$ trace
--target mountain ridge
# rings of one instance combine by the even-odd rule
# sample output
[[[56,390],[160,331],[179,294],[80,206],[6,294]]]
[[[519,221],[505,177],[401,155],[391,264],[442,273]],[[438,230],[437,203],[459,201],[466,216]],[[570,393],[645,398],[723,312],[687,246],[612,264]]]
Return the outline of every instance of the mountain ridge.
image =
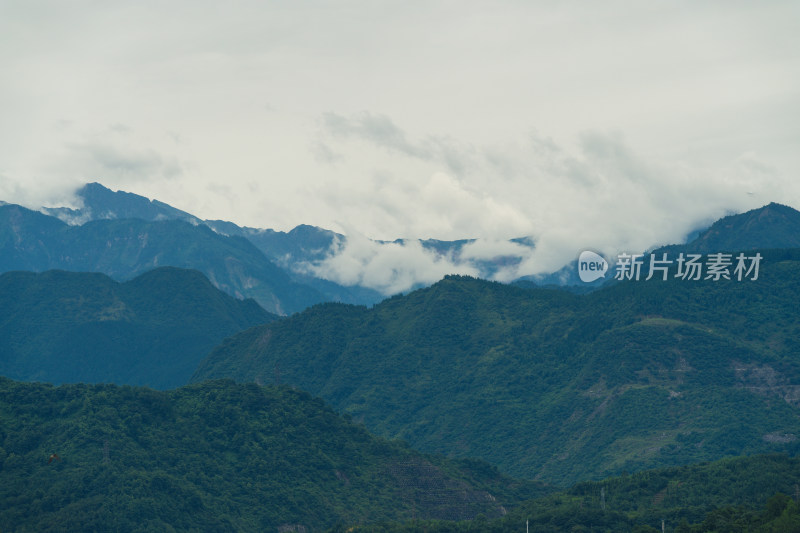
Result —
[[[800,248],[800,212],[791,207],[776,202],[772,202],[767,205],[738,214],[728,215],[715,221],[710,227],[703,231],[693,240],[683,245],[674,245],[664,248],[691,252],[734,252],[758,249]]]
[[[158,266],[172,266],[199,270],[216,286],[238,298],[253,297],[266,309],[277,314],[290,314],[326,298],[312,287],[293,282],[284,271],[268,259],[249,240],[236,236],[224,236],[203,225],[196,225],[180,220],[149,221],[138,219],[105,219],[93,220],[79,226],[70,226],[55,218],[12,204],[0,206],[0,271],[21,270],[42,271],[51,269],[102,272],[122,281]]]
[[[75,196],[82,205],[78,208],[57,207],[53,208],[43,207],[42,211],[47,215],[54,216],[71,225],[80,225],[91,220],[104,219],[116,219],[137,218],[150,221],[177,219],[196,224],[201,222],[198,218],[188,213],[173,207],[156,199],[150,199],[124,191],[112,191],[96,181],[84,185],[75,192]]]
[[[282,268],[294,282],[311,287],[323,295],[323,300],[372,305],[385,297],[373,288],[356,284],[343,285],[334,281],[340,273],[331,270],[328,262],[340,254],[347,253],[347,237],[330,230],[302,224],[286,232],[238,226],[234,223],[220,220],[203,220],[161,202],[123,191],[112,191],[98,183],[90,183],[78,190],[76,196],[83,207],[78,209],[60,208],[43,208],[44,212],[60,216],[65,220],[78,221],[100,218],[138,218],[151,221],[167,219],[184,220],[196,225],[204,225],[223,235],[243,237],[251,242],[274,263]],[[707,251],[743,250],[758,248],[791,248],[800,246],[800,211],[773,202],[765,206],[725,217],[708,227],[690,232],[684,242],[659,247],[666,250]],[[531,236],[508,240],[507,245],[522,247],[514,253],[510,248],[505,253],[497,252],[491,257],[472,256],[471,246],[477,244],[477,238],[446,241],[435,239],[396,239],[392,241],[371,241],[378,251],[383,246],[420,245],[431,261],[446,261],[452,263],[453,273],[462,272],[466,266],[483,278],[492,279],[502,271],[520,264],[523,259],[519,254],[530,253],[537,245]],[[570,262],[558,271],[533,275],[522,275],[511,281],[523,285],[532,283],[539,286],[563,287],[578,292],[593,290],[602,283],[585,284],[577,278],[575,262]],[[415,281],[407,290],[428,286],[430,281]],[[645,253],[645,250],[619,250],[628,253]],[[344,278],[352,279],[352,272]],[[362,256],[355,260],[366,261]]]
[[[81,208],[42,208],[43,212],[56,216],[72,224],[102,219],[137,218],[150,221],[175,219],[206,226],[223,235],[243,237],[251,242],[274,263],[283,268],[293,281],[310,286],[325,295],[328,300],[371,305],[386,297],[376,289],[365,285],[345,285],[335,282],[334,278],[320,274],[326,261],[346,251],[348,240],[346,236],[327,229],[301,224],[286,232],[239,226],[232,222],[220,220],[202,220],[195,216],[158,201],[123,191],[112,191],[98,183],[90,183],[75,192]],[[471,270],[479,270],[484,277],[490,278],[503,268],[520,263],[521,258],[509,254],[490,257],[474,257],[464,251],[479,239],[464,239],[449,241],[434,239],[398,239],[391,241],[369,240],[379,250],[385,246],[419,245],[431,261],[436,262],[444,260],[452,263],[457,271],[469,266]],[[531,249],[535,246],[530,236],[508,240],[508,244]],[[410,289],[426,286],[429,282],[415,282]]]

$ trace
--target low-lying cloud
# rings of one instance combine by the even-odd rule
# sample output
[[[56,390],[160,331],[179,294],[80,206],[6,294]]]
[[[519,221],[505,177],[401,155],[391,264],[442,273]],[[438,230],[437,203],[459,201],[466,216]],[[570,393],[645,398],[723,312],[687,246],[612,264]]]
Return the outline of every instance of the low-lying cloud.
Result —
[[[320,263],[303,265],[304,270],[315,275],[347,286],[358,285],[375,289],[385,295],[397,294],[421,285],[434,283],[446,275],[456,273],[477,276],[481,275],[479,270],[467,264],[458,264],[450,254],[442,255],[424,248],[418,240],[385,243],[374,241],[356,233],[351,233],[347,238],[334,244],[329,257]]]
[[[452,256],[439,256],[415,244],[385,246],[377,243],[345,243],[317,272],[341,282],[358,282],[383,290],[404,290],[415,283],[426,283],[446,273],[475,274],[502,281],[558,271],[586,248],[613,255],[622,251],[639,252],[664,244],[682,242],[687,234],[730,212],[740,212],[789,197],[800,198],[800,188],[750,152],[724,164],[705,167],[683,163],[679,158],[668,162],[640,156],[617,132],[585,132],[568,145],[535,133],[515,144],[480,146],[451,140],[448,162],[436,136],[415,140],[388,117],[365,113],[347,117],[329,113],[324,120],[324,141],[344,159],[353,142],[369,142],[385,152],[385,158],[372,161],[373,177],[354,189],[339,184],[322,192],[329,203],[340,207],[345,214],[359,211],[366,225],[382,235],[394,228],[406,228],[406,235],[444,239],[473,239]],[[534,247],[510,241],[516,237],[529,237]],[[395,168],[412,170],[409,174],[397,175]],[[409,167],[409,160],[422,164]]]

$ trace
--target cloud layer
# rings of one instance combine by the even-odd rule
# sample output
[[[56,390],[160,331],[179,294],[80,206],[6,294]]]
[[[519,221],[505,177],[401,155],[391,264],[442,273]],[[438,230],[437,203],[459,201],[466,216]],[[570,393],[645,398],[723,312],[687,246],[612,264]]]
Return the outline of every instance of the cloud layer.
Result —
[[[797,198],[799,187],[751,154],[742,155],[721,168],[706,169],[646,159],[636,154],[619,133],[583,132],[571,147],[560,146],[554,139],[532,134],[514,144],[482,146],[453,143],[447,157],[428,139],[416,140],[388,117],[362,113],[350,117],[325,118],[320,138],[341,161],[356,156],[370,144],[387,152],[383,172],[376,172],[356,189],[337,184],[324,190],[325,197],[343,213],[362,209],[364,218],[374,219],[373,231],[381,233],[392,227],[406,227],[411,235],[444,239],[479,236],[479,240],[465,247],[460,257],[443,259],[416,250],[408,252],[422,272],[447,267],[452,272],[480,269],[472,258],[498,262],[504,257],[516,257],[518,261],[490,273],[493,278],[505,281],[522,276],[554,272],[589,247],[611,255],[621,251],[642,251],[660,245],[681,242],[688,233],[728,213],[758,207],[787,194]],[[400,177],[390,171],[392,159],[413,159],[443,169],[426,177]],[[363,247],[345,248],[326,267],[328,273],[341,272],[351,251],[365,269],[373,262],[360,260]],[[530,236],[537,246],[533,249],[509,242],[514,237]],[[450,173],[453,166],[464,169],[458,174]],[[454,166],[445,159],[460,162]]]

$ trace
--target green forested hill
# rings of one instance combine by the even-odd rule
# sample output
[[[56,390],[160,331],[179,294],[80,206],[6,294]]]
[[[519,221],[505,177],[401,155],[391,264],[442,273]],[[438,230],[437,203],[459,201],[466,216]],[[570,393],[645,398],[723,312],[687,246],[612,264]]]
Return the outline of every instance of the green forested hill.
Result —
[[[283,321],[252,329],[226,340],[201,364],[192,381],[228,376],[240,381],[278,379],[318,395],[380,435],[402,438],[424,451],[485,458],[508,473],[566,485],[582,480],[659,466],[684,464],[746,453],[794,450],[800,435],[800,363],[796,355],[800,349],[800,254],[796,251],[764,252],[758,281],[636,281],[620,283],[584,296],[543,289],[530,290],[462,277],[450,277],[429,288],[384,301],[372,309],[332,304],[319,305]]]
[[[153,270],[125,283],[119,283],[102,274],[52,271],[42,273],[10,272],[0,276],[0,375],[26,381],[67,382],[109,382],[169,388],[186,384],[198,362],[222,339],[249,327],[276,319],[252,300],[238,300],[216,289],[200,272],[168,267]]]
[[[369,523],[377,520],[468,519],[475,516],[500,517],[507,511],[503,507],[544,492],[539,485],[508,480],[483,462],[451,461],[414,452],[404,445],[371,436],[366,430],[334,413],[318,399],[286,387],[262,387],[254,384],[238,385],[229,380],[213,381],[165,392],[114,385],[52,385],[20,383],[0,377],[0,530],[20,532],[79,531],[302,531],[318,531],[340,523]]]
[[[401,523],[384,523],[367,527],[338,527],[333,530],[378,533],[400,533],[422,531],[433,533],[459,533],[463,532],[506,533],[525,531],[526,527],[533,533],[563,531],[593,531],[599,533],[656,533],[662,531],[662,520],[666,530],[684,533],[788,533],[800,530],[800,459],[777,454],[727,459],[690,466],[665,468],[578,484],[565,491],[551,494],[523,503],[502,518],[490,519],[478,518],[469,522],[417,521]]]

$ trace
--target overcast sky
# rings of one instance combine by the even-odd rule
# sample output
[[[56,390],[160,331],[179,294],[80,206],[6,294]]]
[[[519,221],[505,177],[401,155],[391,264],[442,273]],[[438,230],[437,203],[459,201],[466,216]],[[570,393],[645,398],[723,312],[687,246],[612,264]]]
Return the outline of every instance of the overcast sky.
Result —
[[[30,205],[63,205],[78,185],[91,181],[161,200],[201,217],[283,230],[305,223],[372,238],[481,238],[489,242],[530,234],[538,240],[538,265],[554,265],[586,246],[606,251],[640,249],[678,240],[703,221],[777,201],[800,208],[800,2],[753,2],[387,1],[155,2],[0,0],[0,199]]]

